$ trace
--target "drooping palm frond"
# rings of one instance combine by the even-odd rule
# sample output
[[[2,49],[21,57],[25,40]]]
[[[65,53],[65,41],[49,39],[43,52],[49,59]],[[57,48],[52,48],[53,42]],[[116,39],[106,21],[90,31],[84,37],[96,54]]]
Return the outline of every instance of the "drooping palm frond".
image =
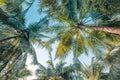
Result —
[[[0,10],[1,8],[0,13],[0,17],[2,18],[0,18],[2,22],[6,23],[4,24],[13,25],[10,27],[14,27],[15,29],[22,30],[26,28],[25,25],[25,16],[28,11],[34,2],[34,0],[33,0],[27,9],[23,10],[23,2],[25,2],[25,0],[20,0],[22,1],[16,0],[12,1],[7,1],[7,3],[4,10],[4,6],[3,9],[1,6]]]
[[[24,77],[24,76],[28,76],[26,75],[22,76],[24,75],[21,75],[22,70],[23,68],[24,70],[26,66],[25,63],[26,65],[27,54],[22,54],[19,58],[18,56],[18,60],[17,58],[14,64],[10,64],[13,65],[11,67],[13,68],[8,68],[11,70],[4,76],[8,76],[7,80],[8,79],[10,78],[13,79],[20,78],[20,76]],[[21,72],[20,73],[20,71],[21,71]],[[25,72],[25,74],[26,74],[26,73]],[[12,75],[11,76],[11,74],[12,74]]]
[[[74,37],[73,42],[72,46],[73,44],[73,49],[74,57],[77,57],[81,55],[79,54],[82,54],[84,52],[85,46],[83,43],[84,43],[84,40],[81,34],[79,33],[83,33],[79,31],[81,30],[76,30],[76,34],[74,35],[75,39]]]
[[[7,57],[5,59],[1,60],[1,62],[3,65],[1,66],[0,73],[1,73],[1,78],[4,77],[6,74],[9,73],[14,67],[15,66],[16,62],[19,59],[20,55],[22,55],[22,53],[19,47],[18,47],[17,46],[15,47],[15,45],[9,44],[8,48],[6,49],[7,46],[5,46],[6,43],[3,43],[4,46],[0,48],[2,49],[1,56],[0,56],[2,59],[3,57]],[[11,46],[13,46],[12,48]],[[8,45],[8,44],[7,44]],[[11,48],[10,47],[11,47]],[[10,50],[9,50],[10,49]]]
[[[46,69],[42,68],[41,68],[37,70],[38,74],[37,72],[38,78],[38,80],[45,79],[55,79],[60,80],[58,79],[63,80],[68,80],[72,79],[77,80],[84,80],[82,78],[77,75],[76,76],[75,70],[76,72],[78,67],[79,66],[80,66],[79,63],[74,63],[77,65],[78,65],[78,66],[75,66],[74,64],[72,65],[65,66],[66,62],[60,61],[60,62],[56,64],[56,67],[55,65],[53,70],[51,66],[53,65],[51,64],[49,64],[48,68],[44,68]]]
[[[42,38],[50,38],[50,37],[44,34],[44,28],[46,28],[45,31],[47,29],[48,23],[49,22],[47,18],[48,17],[43,17],[45,18],[40,19],[40,21],[29,25],[28,28],[24,29],[29,32],[30,41],[32,41],[35,45],[35,43],[43,46],[44,44],[43,45],[44,41],[43,43]]]
[[[19,78],[21,78],[32,75],[31,71],[30,71],[26,68],[21,68],[23,69],[19,69],[17,74],[15,75]]]
[[[90,13],[91,15],[91,17],[95,18],[96,17],[96,21],[95,19],[94,21],[98,23],[98,25],[102,26],[106,26],[117,27],[115,26],[119,27],[120,25],[119,23],[120,19],[119,21],[115,20],[113,20],[111,19],[115,16],[118,16],[119,14],[120,7],[119,9],[118,5],[120,5],[120,1],[118,0],[112,1],[114,0],[91,0],[92,4],[91,2],[92,9]],[[98,17],[96,16],[100,16],[101,17]],[[114,5],[115,4],[117,5]]]
[[[66,20],[64,19],[65,17],[67,21],[68,18],[68,20],[72,20],[74,23],[74,21],[77,22],[75,21],[79,22],[80,21],[79,17],[81,18],[83,15],[84,14],[85,16],[87,12],[90,8],[90,6],[85,5],[91,2],[88,0],[76,0],[78,1],[70,0],[65,0],[67,1],[63,0],[60,0],[59,2],[56,0],[55,0],[52,2],[45,0],[46,1],[41,1],[41,7],[44,8],[44,7],[48,8],[46,11],[47,13],[53,17],[55,17],[59,19]],[[78,15],[81,14],[82,12],[83,14],[81,16]],[[62,17],[62,18],[59,17],[63,16]],[[83,12],[84,12],[86,13],[83,13]]]
[[[17,30],[19,30],[23,28],[23,24],[21,24],[19,20],[18,22],[17,19],[13,17],[10,16],[9,13],[8,13],[1,9],[0,14],[0,20],[2,23],[14,28]]]
[[[112,80],[119,79],[120,77],[119,73],[120,71],[119,64],[120,66],[119,62],[120,63],[119,57],[120,57],[119,55],[120,51],[120,45],[117,45],[116,47],[109,51],[106,55],[106,59],[109,63],[111,67],[110,68],[109,76],[110,74],[109,79]]]
[[[16,29],[15,31],[14,28],[10,27],[7,27],[9,26],[2,23],[0,23],[1,27],[0,26],[0,31],[1,35],[0,33],[0,39],[7,38],[8,37],[20,35],[22,33],[17,33]]]
[[[84,41],[86,49],[90,48],[88,49],[92,48],[90,49],[94,52],[92,53],[95,53],[96,57],[101,58],[105,57],[104,56],[104,51],[102,50],[104,46],[104,50],[111,49],[114,45],[113,46],[108,44],[110,41],[110,40],[108,40],[105,33],[103,32],[93,32],[86,30],[84,31],[87,33],[83,33],[87,35],[86,39],[85,37],[84,40]],[[102,41],[101,42],[101,40],[102,40]],[[113,41],[111,41],[111,42],[112,42]]]
[[[33,58],[32,64],[33,63],[34,64],[38,64],[36,53],[34,49],[32,44],[30,43],[32,42],[30,42],[24,38],[21,38],[20,43],[20,47],[24,53],[25,52],[27,54],[31,54]],[[25,44],[27,45],[24,45]],[[29,46],[29,47],[28,48],[28,46]]]
[[[43,29],[41,28],[48,27],[48,24],[49,22],[47,17],[45,17],[39,20],[39,21],[35,23],[29,24],[27,29],[34,33],[37,33],[38,35],[38,31],[39,32]]]
[[[93,57],[91,64],[89,66],[87,65],[83,65],[82,77],[87,80],[103,80],[101,78],[103,71],[103,70],[105,67],[102,61],[97,60],[95,61]]]
[[[60,35],[63,35],[61,37],[61,41],[58,46],[56,54],[56,57],[62,57],[64,54],[64,56],[68,54],[65,53],[68,53],[71,49],[72,42],[72,38],[73,36],[71,32],[64,32]]]
[[[119,4],[120,6],[120,4],[119,0],[114,0],[116,1],[112,0],[92,0],[91,2],[94,4],[92,5],[94,10],[101,12],[99,13],[110,14],[115,14],[117,11],[119,14],[119,10],[120,8],[118,6]],[[115,4],[116,4],[116,5],[115,6]]]

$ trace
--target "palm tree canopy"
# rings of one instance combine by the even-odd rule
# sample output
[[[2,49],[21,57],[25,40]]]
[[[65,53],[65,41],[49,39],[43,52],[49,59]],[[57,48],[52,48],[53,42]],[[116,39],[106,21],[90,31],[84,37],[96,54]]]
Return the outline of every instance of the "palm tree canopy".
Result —
[[[117,19],[113,19],[113,15],[118,14],[119,10],[118,12],[119,7],[116,8],[114,13],[111,12],[115,5],[112,4],[112,1],[108,2],[110,1],[104,0],[105,1],[97,0],[59,0],[61,1],[56,0],[52,1],[45,0],[40,2],[41,4],[41,11],[43,11],[48,14],[49,18],[56,21],[56,24],[51,26],[50,29],[54,29],[51,31],[55,31],[57,33],[56,35],[56,39],[60,41],[56,52],[56,57],[62,57],[63,55],[66,56],[69,51],[72,50],[74,54],[74,56],[78,56],[82,53],[87,53],[88,49],[87,51],[88,46],[91,47],[94,52],[98,54],[99,52],[100,54],[102,53],[100,49],[102,49],[99,47],[103,47],[106,49],[110,49],[110,46],[114,45],[119,42],[118,38],[120,37],[119,35],[117,36],[118,35],[113,36],[115,34],[120,34],[120,29],[118,28],[110,28],[114,25],[105,25],[109,27],[100,27],[103,25],[98,25],[103,23],[104,24],[104,21],[101,23],[100,21],[99,23],[99,19],[103,20],[102,18],[104,18],[104,15],[100,13],[105,13],[107,17],[107,14],[110,14],[110,19],[106,20],[106,23],[109,24],[112,22],[110,21],[115,22],[116,20]],[[107,4],[107,5],[110,9],[104,8],[107,7],[103,4]],[[118,25],[115,27],[119,27],[119,20],[117,20]],[[116,37],[115,41],[111,39],[115,37],[116,36]],[[113,1],[115,3],[120,4],[116,2],[118,1]],[[92,29],[92,31],[89,31],[89,29]],[[113,34],[107,34],[109,33],[115,33]],[[102,7],[99,6],[102,5]],[[93,25],[95,25],[95,26],[91,26]],[[99,30],[101,32],[98,32]],[[99,7],[94,7],[97,6]],[[51,30],[46,30],[49,31]],[[110,43],[113,42],[112,44]],[[97,29],[98,31],[96,31]],[[108,37],[109,35],[109,39]],[[97,16],[94,16],[95,15]],[[92,25],[91,24],[92,22]]]
[[[8,76],[9,73],[16,75],[16,73],[19,69],[20,68],[25,69],[25,65],[28,53],[29,54],[31,54],[33,58],[33,62],[32,63],[40,65],[37,60],[36,53],[34,49],[33,44],[38,44],[44,46],[51,51],[52,49],[50,48],[51,44],[55,42],[57,40],[59,43],[56,52],[56,58],[59,57],[66,57],[70,51],[73,51],[74,56],[74,60],[75,59],[83,53],[87,54],[89,50],[87,49],[91,48],[95,54],[99,59],[103,58],[104,54],[103,48],[107,50],[112,48],[120,42],[120,15],[119,13],[120,9],[119,4],[120,6],[120,1],[118,0],[58,0],[42,0],[40,1],[41,11],[47,13],[47,16],[39,20],[38,22],[32,23],[27,26],[26,23],[25,16],[28,11],[31,7],[35,0],[30,1],[22,0],[0,0],[0,54],[1,52],[0,59],[0,73],[1,77],[0,75],[1,80],[6,74]],[[67,79],[65,80],[71,79],[71,76],[76,76],[73,78],[78,78],[79,76],[74,74],[78,72],[76,71],[81,69],[80,62],[77,60],[75,64],[70,66],[64,67],[65,62],[61,62],[56,66],[53,65],[52,58],[48,62],[50,66],[49,68],[45,68],[45,67],[41,65],[41,68],[42,78],[48,78],[46,79],[53,78],[57,78],[61,77]],[[110,55],[109,59],[111,63],[111,75],[110,79],[114,79],[117,80],[120,76],[115,74],[119,73],[119,70],[117,71],[119,64],[118,53],[119,55],[120,50],[116,51],[117,55],[116,57],[116,54],[109,54],[115,51],[113,49],[109,52],[108,56]],[[99,69],[92,67],[94,66],[91,67],[99,71],[95,73],[90,67],[90,72],[92,72],[92,78],[88,76],[86,76],[92,79],[100,77],[101,69],[101,65],[98,65]],[[55,34],[56,35],[47,42],[42,41],[41,39],[42,37],[49,38],[51,37],[49,37],[40,32],[55,33]],[[27,4],[28,7],[25,9],[23,5],[23,4]],[[55,24],[51,25],[52,24],[48,21],[55,22]],[[29,71],[24,70],[28,73],[24,74],[24,75],[29,74]],[[6,59],[2,58],[6,55]],[[88,69],[87,71],[84,71],[89,73]],[[120,47],[118,45],[117,49]],[[113,57],[110,56],[113,55]]]
[[[38,22],[29,24],[28,27],[25,23],[25,16],[27,12],[32,5],[34,1],[34,0],[31,2],[23,0],[10,0],[12,1],[7,1],[4,6],[0,7],[0,38],[0,42],[1,49],[0,51],[2,55],[0,56],[1,58],[6,55],[9,54],[11,55],[6,56],[6,58],[2,60],[4,61],[0,71],[2,77],[3,76],[7,74],[12,71],[14,72],[12,73],[16,73],[19,68],[20,67],[16,67],[19,65],[23,67],[25,67],[26,62],[28,54],[32,55],[33,58],[32,63],[36,65],[37,64],[38,64],[36,53],[33,47],[33,44],[38,44],[43,46],[43,41],[40,39],[43,37],[49,38],[49,37],[44,35],[40,33],[40,28],[43,27],[47,26],[48,22],[48,19],[45,17],[41,19]],[[26,3],[28,5],[27,9],[24,9],[23,7],[23,3]],[[7,45],[10,45],[7,50],[6,47]],[[1,46],[2,44],[5,46]],[[10,63],[13,62],[13,64]],[[42,30],[41,31],[42,33]],[[12,66],[9,66],[10,65]]]

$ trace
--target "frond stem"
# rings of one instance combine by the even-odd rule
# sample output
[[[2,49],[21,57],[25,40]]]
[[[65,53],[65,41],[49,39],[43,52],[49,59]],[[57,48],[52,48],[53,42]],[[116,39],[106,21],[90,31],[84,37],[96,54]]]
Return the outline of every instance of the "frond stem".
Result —
[[[16,36],[12,36],[7,38],[1,39],[0,38],[0,43],[8,40],[17,38],[21,36],[22,35],[18,35]]]

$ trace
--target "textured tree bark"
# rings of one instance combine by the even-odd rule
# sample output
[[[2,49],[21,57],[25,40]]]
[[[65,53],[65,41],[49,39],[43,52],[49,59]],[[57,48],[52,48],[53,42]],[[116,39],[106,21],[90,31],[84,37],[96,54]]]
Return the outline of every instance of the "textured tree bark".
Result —
[[[95,27],[91,26],[93,27],[89,27],[95,30],[102,31],[110,33],[112,33],[120,35],[120,28],[107,27],[99,27],[93,26]]]
[[[92,26],[84,26],[80,25],[77,27],[82,28],[86,29],[84,28],[88,29],[92,29],[93,30],[106,32],[116,34],[120,35],[120,28],[117,28],[113,27],[115,28],[111,27],[104,27]]]

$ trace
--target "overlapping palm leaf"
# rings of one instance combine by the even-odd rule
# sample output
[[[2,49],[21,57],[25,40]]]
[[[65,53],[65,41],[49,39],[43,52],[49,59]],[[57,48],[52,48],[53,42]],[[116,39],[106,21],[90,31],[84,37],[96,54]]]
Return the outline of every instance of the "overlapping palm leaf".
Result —
[[[107,62],[111,65],[110,66],[109,79],[112,80],[119,79],[120,77],[119,73],[120,71],[119,64],[120,66],[119,62],[120,64],[119,56],[120,58],[119,53],[120,55],[120,45],[117,45],[117,46],[107,52],[109,53],[106,54],[106,58]]]

